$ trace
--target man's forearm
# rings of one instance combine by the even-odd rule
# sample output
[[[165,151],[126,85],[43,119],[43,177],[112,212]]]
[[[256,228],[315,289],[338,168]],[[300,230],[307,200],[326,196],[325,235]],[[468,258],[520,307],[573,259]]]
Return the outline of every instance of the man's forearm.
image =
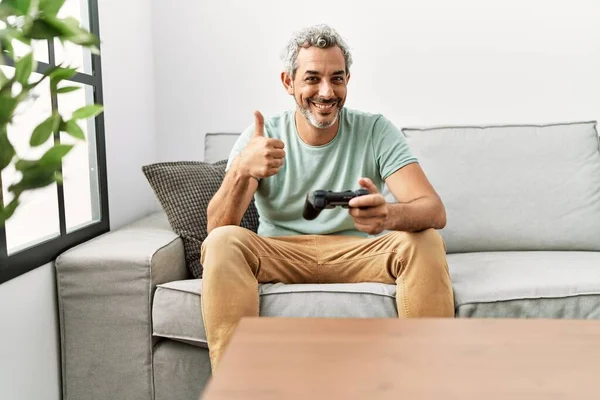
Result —
[[[422,197],[406,203],[388,203],[388,215],[384,230],[406,231],[411,232],[424,230],[429,228],[442,229],[446,224],[446,215],[444,206],[439,198],[426,196],[428,197]]]
[[[213,229],[221,226],[230,225],[239,225],[256,189],[257,184],[254,178],[243,176],[236,167],[235,162],[226,175],[221,186],[210,201],[207,210],[207,216],[208,220],[207,229],[208,234]]]

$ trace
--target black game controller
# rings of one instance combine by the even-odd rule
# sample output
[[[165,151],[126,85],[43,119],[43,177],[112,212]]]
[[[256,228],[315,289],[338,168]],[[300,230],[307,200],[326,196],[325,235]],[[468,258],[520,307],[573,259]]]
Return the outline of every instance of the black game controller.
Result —
[[[321,190],[317,190],[307,194],[303,213],[303,217],[308,220],[312,220],[316,218],[323,209],[332,209],[338,206],[345,208],[349,208],[348,203],[352,198],[369,194],[370,192],[365,189],[359,189],[355,191],[350,190],[339,192]]]

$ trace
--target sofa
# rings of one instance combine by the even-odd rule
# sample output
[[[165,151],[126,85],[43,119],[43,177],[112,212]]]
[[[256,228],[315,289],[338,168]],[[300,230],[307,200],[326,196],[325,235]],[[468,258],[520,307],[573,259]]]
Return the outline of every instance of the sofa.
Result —
[[[456,318],[567,318],[600,319],[600,143],[595,121],[536,125],[506,125],[403,128],[402,132],[430,180],[446,205],[448,223],[441,233],[447,245],[447,256],[454,289]],[[186,264],[182,239],[172,230],[164,212],[159,210],[127,226],[107,233],[68,250],[55,261],[61,337],[63,399],[197,400],[211,375],[205,332],[201,315],[201,280],[192,278]],[[260,284],[260,312],[262,316],[382,318],[396,318],[395,286],[367,282],[356,284]],[[204,161],[211,162],[226,159],[237,134],[206,134]],[[387,201],[395,200],[386,192]]]

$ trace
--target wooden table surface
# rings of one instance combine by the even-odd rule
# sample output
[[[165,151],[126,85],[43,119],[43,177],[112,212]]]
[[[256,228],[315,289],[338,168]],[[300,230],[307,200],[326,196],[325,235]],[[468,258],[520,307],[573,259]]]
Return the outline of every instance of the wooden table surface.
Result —
[[[214,377],[209,383],[202,400],[239,399],[407,399],[411,400],[430,399],[440,400],[455,399],[600,399],[600,321],[578,320],[506,319],[346,319],[268,318],[249,318],[241,321]]]

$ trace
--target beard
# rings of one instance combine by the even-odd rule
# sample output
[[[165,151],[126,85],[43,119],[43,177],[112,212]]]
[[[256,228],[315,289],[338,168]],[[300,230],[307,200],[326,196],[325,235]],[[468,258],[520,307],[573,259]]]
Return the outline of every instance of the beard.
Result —
[[[297,107],[300,112],[310,124],[316,128],[320,129],[324,129],[328,128],[332,126],[337,122],[339,115],[340,111],[343,106],[340,106],[342,99],[338,98],[333,101],[329,100],[327,101],[322,99],[314,98],[310,98],[306,100],[307,106],[302,105],[294,96],[294,98],[297,104]],[[310,107],[310,102],[317,102],[330,104],[335,102],[335,114],[332,120],[328,121],[320,122]]]

